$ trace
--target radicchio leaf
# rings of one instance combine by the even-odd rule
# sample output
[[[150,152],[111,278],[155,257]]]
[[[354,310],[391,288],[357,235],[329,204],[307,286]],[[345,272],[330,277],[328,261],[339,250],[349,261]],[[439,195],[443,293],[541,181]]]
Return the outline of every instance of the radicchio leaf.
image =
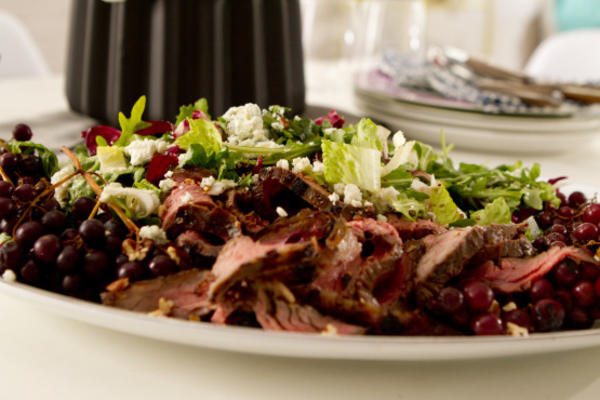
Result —
[[[196,110],[193,112],[192,119],[204,119],[210,121],[210,119],[207,114],[204,111],[200,110]]]
[[[171,167],[174,167],[178,165],[178,157],[174,155],[166,154],[156,154],[152,159],[148,167],[146,175],[146,180],[156,185],[160,180],[164,178],[165,174],[169,171]]]
[[[345,120],[341,118],[337,112],[338,111],[332,110],[331,110],[326,117],[324,116],[318,118],[313,121],[318,125],[322,125],[326,118],[330,122],[332,127],[339,129],[343,127],[345,123]]]
[[[82,137],[85,141],[86,146],[90,154],[91,155],[95,155],[97,150],[97,144],[96,137],[100,136],[106,141],[108,145],[111,145],[117,141],[121,135],[121,131],[109,126],[95,126],[86,131],[82,131]]]
[[[162,121],[147,121],[147,123],[152,124],[148,127],[134,132],[138,135],[145,136],[153,136],[155,135],[173,131],[173,126],[170,122]]]

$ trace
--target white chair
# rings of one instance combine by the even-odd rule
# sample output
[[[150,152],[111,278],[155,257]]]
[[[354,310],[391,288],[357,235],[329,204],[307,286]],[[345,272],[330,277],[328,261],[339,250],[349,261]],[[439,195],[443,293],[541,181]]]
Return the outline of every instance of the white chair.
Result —
[[[28,31],[19,20],[9,13],[0,10],[0,79],[12,77],[31,77],[35,76],[42,77],[50,74],[48,66]]]
[[[583,29],[558,33],[544,40],[536,49],[526,65],[525,72],[533,77],[545,80],[579,82],[600,81],[600,29]]]

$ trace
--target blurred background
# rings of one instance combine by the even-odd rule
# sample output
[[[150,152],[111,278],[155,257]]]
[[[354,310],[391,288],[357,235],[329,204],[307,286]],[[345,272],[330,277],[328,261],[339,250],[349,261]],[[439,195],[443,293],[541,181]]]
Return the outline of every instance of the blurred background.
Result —
[[[600,12],[593,10],[596,0],[425,0],[416,2],[422,4],[427,15],[425,37],[428,44],[453,45],[497,64],[513,68],[522,68],[538,44],[545,38],[557,31],[589,26],[597,26],[600,22]],[[15,16],[28,30],[52,73],[62,73],[65,63],[70,5],[72,0],[55,0],[42,2],[38,0],[0,0],[0,9]],[[369,0],[301,0],[305,17],[305,27],[310,27],[310,31],[305,29],[305,54],[309,57],[330,59],[345,57],[349,38],[347,33],[351,19],[352,8],[355,3],[363,3]],[[395,0],[410,4],[411,0]]]

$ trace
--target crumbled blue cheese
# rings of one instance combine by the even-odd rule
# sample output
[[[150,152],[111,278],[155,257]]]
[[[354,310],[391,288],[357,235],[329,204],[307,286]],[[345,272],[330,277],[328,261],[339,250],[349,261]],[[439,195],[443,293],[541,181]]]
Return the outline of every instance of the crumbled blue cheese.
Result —
[[[332,193],[332,194],[328,196],[329,200],[331,201],[333,205],[336,205],[340,200],[340,196],[336,193]]]
[[[153,225],[144,226],[140,229],[139,233],[139,237],[143,239],[149,239],[153,241],[158,245],[162,245],[168,243],[166,232],[162,230],[159,226]]]
[[[387,222],[388,220],[388,219],[385,215],[381,214],[378,214],[376,217],[377,221],[382,222]]]
[[[363,205],[362,200],[362,193],[356,185],[352,184],[346,184],[344,191],[344,203],[350,205],[354,207],[360,207]]]
[[[124,152],[130,157],[130,165],[135,166],[144,165],[150,162],[155,154],[160,154],[167,150],[172,144],[160,139],[156,140],[150,139],[133,140],[129,145],[124,148]]]
[[[282,122],[280,121],[278,121],[273,123],[272,122],[271,126],[274,130],[281,131],[283,131],[285,128]]]
[[[156,213],[160,205],[160,201],[156,193],[150,190],[124,187],[119,183],[114,182],[105,186],[100,197],[100,201],[105,202],[109,201],[113,198],[117,198],[123,200],[126,206],[136,219],[143,218]]]
[[[374,196],[373,200],[377,209],[380,210],[387,210],[391,208],[393,202],[397,200],[399,193],[393,186],[383,188]]]
[[[394,134],[392,138],[392,142],[395,148],[397,148],[404,145],[406,142],[405,136],[404,136],[403,132],[399,130]]]
[[[234,188],[238,185],[234,182],[236,181],[226,179],[222,180],[217,180],[212,176],[203,178],[200,185],[208,194],[213,196],[217,196],[223,193],[229,189]]]
[[[193,201],[194,199],[194,198],[189,192],[185,192],[182,196],[181,198],[181,202],[184,203],[189,203]]]
[[[227,140],[226,142],[232,145],[255,147],[278,148],[283,146],[269,139],[268,134],[268,129],[265,128],[263,120],[263,113],[259,106],[255,104],[249,103],[245,105],[237,107],[231,107],[222,117],[226,122]]]
[[[289,163],[287,159],[281,159],[277,161],[276,166],[277,167],[287,170],[289,170]]]
[[[69,182],[67,182],[54,188],[54,197],[61,206],[61,207],[65,207],[69,196],[68,190],[69,186]],[[75,171],[75,167],[71,164],[68,164],[54,174],[51,178],[51,184],[55,184],[66,178]]]
[[[293,159],[292,160],[292,165],[293,167],[292,172],[296,173],[300,173],[310,168],[312,168],[310,160],[306,157],[298,157]]]
[[[173,179],[169,178],[165,178],[159,182],[159,187],[162,191],[167,192],[174,188],[176,186],[176,182]]]
[[[334,183],[333,190],[334,188],[334,193],[338,194],[339,196],[343,196],[346,185],[345,183],[340,182],[335,184]]]
[[[314,174],[324,174],[325,172],[325,168],[323,163],[317,160],[313,162],[312,170]]]
[[[288,215],[288,214],[284,208],[278,206],[276,209],[276,213],[281,217],[287,217]]]
[[[15,273],[12,269],[6,269],[2,275],[2,279],[8,282],[16,282],[17,278],[16,274]]]

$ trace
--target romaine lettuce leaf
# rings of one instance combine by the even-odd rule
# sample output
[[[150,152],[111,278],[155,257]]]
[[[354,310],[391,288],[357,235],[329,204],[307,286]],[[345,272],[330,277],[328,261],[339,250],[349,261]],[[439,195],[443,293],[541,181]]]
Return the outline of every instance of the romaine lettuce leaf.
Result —
[[[182,149],[187,151],[192,144],[198,144],[202,146],[207,154],[215,154],[220,152],[222,148],[222,139],[219,131],[212,122],[202,119],[197,119],[195,120],[189,120],[190,126],[190,131],[181,136],[175,141],[175,145],[179,146]]]
[[[381,151],[383,147],[379,137],[377,133],[377,126],[374,122],[367,118],[362,118],[358,124],[356,134],[352,139],[352,145],[368,148],[375,149]]]
[[[354,184],[361,189],[372,192],[380,191],[381,185],[381,163],[380,152],[379,150],[341,143],[332,142],[328,140],[323,140],[322,144],[323,156],[323,162],[325,170],[325,180],[331,185],[341,182],[348,184]]]
[[[463,218],[464,216],[459,209],[444,186],[440,185],[432,188],[430,193],[429,202],[429,209],[435,216],[435,221],[438,223],[443,225],[450,224]]]
[[[476,221],[477,225],[503,224],[507,224],[511,222],[511,212],[507,203],[503,197],[499,197],[492,202],[488,204],[482,209],[471,213],[470,218]]]

